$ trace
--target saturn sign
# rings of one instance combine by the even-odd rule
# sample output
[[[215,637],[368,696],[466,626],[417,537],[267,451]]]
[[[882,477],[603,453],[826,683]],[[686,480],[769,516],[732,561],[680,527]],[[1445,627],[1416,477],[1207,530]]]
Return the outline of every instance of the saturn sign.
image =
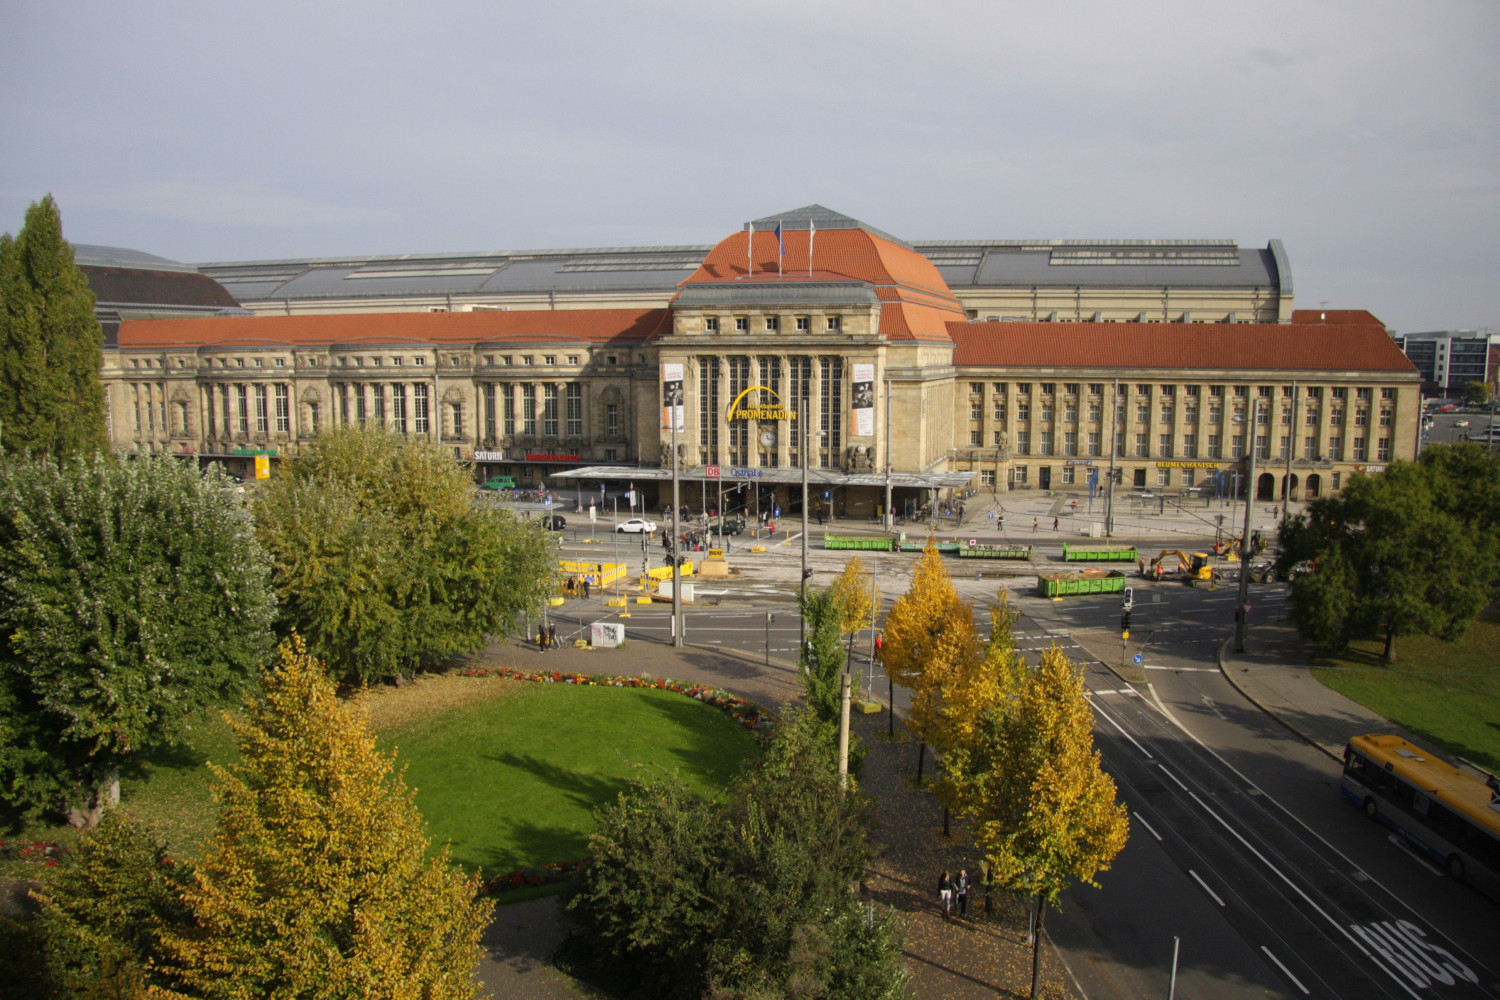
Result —
[[[729,406],[726,415],[726,421],[730,422],[738,420],[797,420],[797,413],[780,404],[778,393],[766,386],[752,386],[740,393]],[[776,405],[742,405],[742,402],[751,392],[763,391],[778,401]]]

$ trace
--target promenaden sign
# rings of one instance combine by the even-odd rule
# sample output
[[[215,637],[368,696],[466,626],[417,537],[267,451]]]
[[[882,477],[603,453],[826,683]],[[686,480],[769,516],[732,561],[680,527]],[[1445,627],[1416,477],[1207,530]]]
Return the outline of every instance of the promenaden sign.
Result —
[[[738,420],[797,420],[797,413],[781,404],[779,395],[768,386],[751,386],[743,391],[731,402],[726,413],[726,422]],[[774,405],[740,405],[746,396],[755,391],[764,391],[779,402]]]

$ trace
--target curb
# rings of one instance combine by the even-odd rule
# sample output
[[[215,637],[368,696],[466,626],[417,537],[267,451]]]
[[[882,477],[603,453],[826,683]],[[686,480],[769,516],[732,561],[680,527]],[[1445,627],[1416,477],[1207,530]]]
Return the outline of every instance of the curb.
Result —
[[[1222,676],[1248,701],[1266,715],[1274,720],[1294,735],[1306,742],[1335,761],[1342,763],[1342,756],[1332,752],[1317,740],[1289,722],[1258,699],[1236,680],[1232,672],[1226,665],[1226,653],[1234,640],[1231,636],[1222,643],[1216,655],[1216,661]]]

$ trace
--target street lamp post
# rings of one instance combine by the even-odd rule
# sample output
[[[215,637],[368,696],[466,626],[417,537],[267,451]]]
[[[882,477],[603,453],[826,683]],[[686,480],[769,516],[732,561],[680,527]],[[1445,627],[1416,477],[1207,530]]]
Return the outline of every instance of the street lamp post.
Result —
[[[891,418],[891,379],[885,379],[886,395],[885,487],[884,530],[889,531],[893,530],[892,496]]]
[[[672,645],[680,648],[683,644],[681,585],[678,546],[680,537],[679,526],[679,461],[677,441],[678,410],[681,400],[681,387],[670,393],[668,404],[669,420],[671,427],[672,487],[672,532],[671,545],[668,550],[672,576]]]
[[[1118,440],[1118,429],[1120,404],[1119,397],[1119,382],[1117,378],[1114,382],[1114,393],[1112,403],[1111,438],[1111,450],[1108,476],[1105,518],[1105,534],[1107,539],[1112,537],[1114,512],[1113,507],[1115,472],[1115,464]]]
[[[1251,526],[1254,496],[1255,452],[1255,431],[1259,405],[1259,398],[1252,399],[1249,420],[1245,502],[1245,515],[1242,537],[1240,571],[1235,636],[1235,652],[1244,652],[1247,627],[1246,603],[1248,598],[1249,564],[1251,556]]]

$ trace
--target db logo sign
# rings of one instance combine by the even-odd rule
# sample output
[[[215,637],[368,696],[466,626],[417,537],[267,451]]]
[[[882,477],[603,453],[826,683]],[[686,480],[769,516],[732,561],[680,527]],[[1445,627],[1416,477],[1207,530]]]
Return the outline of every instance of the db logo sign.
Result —
[[[720,478],[720,467],[715,465],[716,466],[707,466],[705,469],[705,478]]]

